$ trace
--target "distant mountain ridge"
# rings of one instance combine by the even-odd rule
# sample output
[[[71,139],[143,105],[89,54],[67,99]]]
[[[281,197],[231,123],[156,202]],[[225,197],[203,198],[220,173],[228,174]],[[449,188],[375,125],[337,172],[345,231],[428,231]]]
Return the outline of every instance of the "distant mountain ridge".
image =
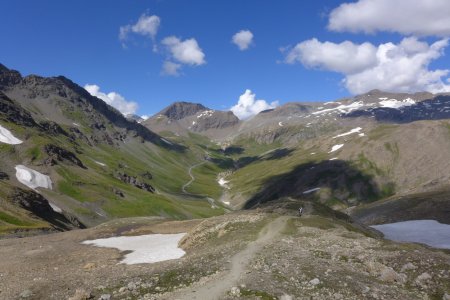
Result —
[[[213,110],[202,105],[202,104],[186,102],[175,102],[142,123],[143,125],[156,132],[166,131],[166,130],[183,135],[189,132],[194,132],[204,134],[210,137],[219,137],[236,127],[241,121],[230,111],[223,111]]]
[[[355,217],[370,216],[370,220],[381,220],[374,207],[390,213],[390,220],[409,218],[417,214],[415,210],[407,215],[394,210],[398,202],[408,210],[407,198],[424,192],[435,197],[450,192],[450,95],[423,93],[389,93],[376,90],[358,96],[325,102],[292,102],[264,111],[246,120],[240,120],[230,111],[213,110],[199,103],[175,102],[143,122],[139,116],[125,116],[65,77],[22,76],[17,72],[0,65],[0,146],[0,227],[10,232],[20,228],[27,230],[64,230],[75,227],[92,226],[115,218],[134,216],[163,216],[181,219],[222,214],[227,209],[253,208],[283,198],[318,202],[333,209],[351,214],[354,207],[360,207],[392,197],[391,201],[382,206],[372,205]],[[17,166],[51,180],[52,184],[44,187],[26,184],[26,175],[17,176]],[[422,205],[420,217],[434,217],[436,210],[422,207],[423,196],[415,199]],[[439,207],[450,208],[450,202],[439,196]]]

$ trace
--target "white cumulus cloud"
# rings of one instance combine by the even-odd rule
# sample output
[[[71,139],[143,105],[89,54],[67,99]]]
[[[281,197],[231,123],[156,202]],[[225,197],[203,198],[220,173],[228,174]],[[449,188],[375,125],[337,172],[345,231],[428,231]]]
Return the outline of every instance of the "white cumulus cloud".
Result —
[[[130,32],[141,35],[150,37],[150,38],[154,39],[158,31],[161,21],[159,17],[155,15],[151,15],[143,14],[135,24],[130,24],[120,27],[119,32],[119,38],[122,42],[126,40]]]
[[[430,70],[429,66],[431,62],[442,56],[444,51],[448,44],[448,39],[443,39],[431,44],[420,41],[416,37],[405,38],[398,44],[386,43],[375,46],[369,43],[357,44],[346,42],[338,44],[329,42],[322,43],[314,39],[300,43],[288,52],[286,56],[286,63],[300,62],[307,67],[312,67],[342,73],[345,77],[342,82],[352,94],[364,93],[372,89],[378,89],[396,92],[413,92],[417,91],[444,92],[450,92],[450,85],[445,83],[450,70],[443,69]]]
[[[134,114],[138,108],[138,104],[135,102],[127,100],[121,95],[115,92],[105,93],[100,91],[100,87],[97,85],[86,84],[84,87],[91,95],[101,99],[108,104],[120,111],[123,115]]]
[[[171,61],[164,61],[161,73],[162,75],[173,76],[179,76],[180,74],[180,72],[181,64],[178,64]]]
[[[254,36],[252,32],[248,30],[242,30],[233,35],[232,40],[233,43],[238,46],[238,48],[242,51],[247,50],[253,42],[253,38]]]
[[[229,109],[240,119],[246,119],[250,117],[255,115],[264,110],[275,108],[279,105],[278,101],[271,102],[270,104],[264,100],[257,100],[255,94],[251,90],[247,89],[239,98],[238,103]]]
[[[357,44],[347,41],[338,44],[330,42],[321,42],[314,38],[300,43],[288,52],[285,61],[291,64],[299,62],[307,67],[324,69],[344,73],[354,73],[375,65],[377,63],[376,54],[377,50],[376,47],[369,43]]]
[[[428,36],[437,36],[446,37],[450,36],[450,4],[448,0],[361,0],[354,2],[342,4],[330,13],[328,27],[330,30],[342,32],[346,31],[351,32],[358,32],[373,33],[379,31],[397,32],[405,35]]]
[[[197,66],[201,65],[206,63],[205,58],[205,54],[199,46],[197,42],[194,38],[188,39],[183,41],[178,38],[174,36],[170,36],[162,39],[162,45],[166,46],[172,58],[180,63]]]

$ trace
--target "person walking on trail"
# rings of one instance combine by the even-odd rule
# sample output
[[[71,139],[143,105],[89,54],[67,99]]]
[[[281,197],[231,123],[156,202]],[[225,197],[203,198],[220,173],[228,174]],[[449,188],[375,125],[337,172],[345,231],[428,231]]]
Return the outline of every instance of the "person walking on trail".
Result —
[[[303,212],[303,207],[300,207],[299,210],[299,216],[302,216]]]

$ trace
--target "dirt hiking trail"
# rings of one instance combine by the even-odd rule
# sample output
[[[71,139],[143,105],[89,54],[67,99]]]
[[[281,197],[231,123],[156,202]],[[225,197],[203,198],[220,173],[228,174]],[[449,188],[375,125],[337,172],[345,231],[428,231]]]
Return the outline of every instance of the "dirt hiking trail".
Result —
[[[291,217],[282,216],[267,224],[259,233],[257,240],[250,242],[245,249],[239,252],[233,256],[230,263],[231,265],[229,271],[221,277],[212,280],[200,286],[194,286],[175,292],[172,298],[178,300],[199,299],[219,299],[224,296],[226,292],[230,290],[233,286],[237,286],[240,278],[244,273],[247,266],[255,255],[257,253],[274,239],[280,236],[281,232],[285,227],[287,220]]]

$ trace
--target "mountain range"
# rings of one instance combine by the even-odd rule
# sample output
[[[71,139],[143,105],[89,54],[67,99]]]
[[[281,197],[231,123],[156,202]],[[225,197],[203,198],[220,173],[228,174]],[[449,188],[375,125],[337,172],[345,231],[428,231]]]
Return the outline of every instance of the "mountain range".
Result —
[[[230,111],[215,110],[198,103],[176,102],[147,119],[132,115],[125,116],[66,77],[25,76],[0,64],[0,248],[5,259],[0,262],[0,298],[7,299],[330,299],[450,299],[448,253],[419,245],[395,243],[381,239],[383,234],[368,226],[402,221],[432,219],[450,225],[450,94],[370,92],[352,97],[325,102],[290,102],[241,121]],[[166,257],[153,263],[127,265],[124,258],[144,250],[143,258]],[[103,243],[108,247],[110,239],[130,238],[129,242],[120,242],[119,251],[108,248],[93,248],[90,244]],[[177,257],[170,257],[171,249],[163,245],[170,236],[178,236]],[[148,237],[162,239],[157,242],[139,242]],[[147,246],[159,248],[154,254]]]
[[[262,112],[247,120],[240,120],[230,111],[217,111],[196,103],[176,102],[146,120],[127,117],[63,76],[47,78],[34,75],[22,77],[20,73],[0,65],[0,125],[23,143],[17,144],[1,143],[2,180],[1,231],[5,234],[23,235],[31,232],[92,226],[113,218],[145,215],[168,216],[181,219],[217,215],[231,209],[251,208],[284,197],[317,201],[333,209],[359,216],[371,224],[392,220],[411,219],[418,213],[424,218],[431,217],[448,222],[450,206],[448,201],[438,195],[449,193],[450,141],[450,94],[397,94],[374,90],[362,95],[329,102],[288,103]],[[27,188],[17,177],[17,165],[23,165],[51,179],[51,188]],[[404,200],[427,194],[427,204]],[[373,216],[370,211],[383,209],[383,216]]]

